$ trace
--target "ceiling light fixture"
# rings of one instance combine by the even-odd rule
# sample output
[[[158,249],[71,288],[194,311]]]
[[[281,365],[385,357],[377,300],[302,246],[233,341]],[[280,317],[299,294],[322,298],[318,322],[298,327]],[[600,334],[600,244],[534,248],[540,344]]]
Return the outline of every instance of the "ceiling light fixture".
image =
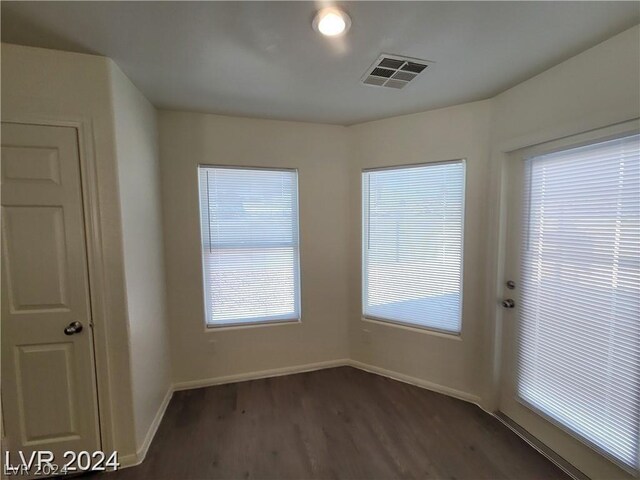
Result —
[[[348,31],[351,25],[351,18],[343,11],[334,7],[328,7],[318,11],[314,18],[312,23],[314,30],[315,30],[326,36],[334,37],[342,35]]]

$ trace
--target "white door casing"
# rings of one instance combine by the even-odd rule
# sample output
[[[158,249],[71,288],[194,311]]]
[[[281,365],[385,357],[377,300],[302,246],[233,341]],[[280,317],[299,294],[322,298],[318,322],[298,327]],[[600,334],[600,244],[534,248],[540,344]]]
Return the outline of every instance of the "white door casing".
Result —
[[[100,451],[100,440],[87,263],[77,131],[70,127],[48,126],[2,123],[2,390],[3,412],[8,448],[12,452],[22,451],[27,455],[36,450],[48,450],[54,453],[57,461],[62,463],[64,451]],[[82,332],[71,335],[65,335],[64,328],[76,321],[83,324]]]
[[[541,416],[517,399],[518,344],[518,329],[521,286],[519,281],[520,275],[520,252],[523,224],[523,213],[525,186],[525,158],[630,134],[637,133],[638,123],[634,121],[609,127],[511,152],[505,164],[506,183],[505,198],[507,209],[506,238],[502,298],[514,300],[515,308],[503,310],[501,380],[499,410],[510,418],[532,435],[585,474],[594,480],[603,479],[631,479],[633,475],[625,471],[559,426]],[[508,289],[505,283],[510,280],[515,282],[515,289]]]

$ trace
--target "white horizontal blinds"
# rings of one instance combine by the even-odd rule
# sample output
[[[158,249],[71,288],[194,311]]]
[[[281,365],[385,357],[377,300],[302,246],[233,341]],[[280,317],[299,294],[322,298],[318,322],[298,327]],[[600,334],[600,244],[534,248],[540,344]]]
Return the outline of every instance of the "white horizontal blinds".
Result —
[[[527,161],[527,203],[522,242],[518,393],[523,400],[624,465],[638,469],[640,445],[640,137],[636,135],[537,157]]]
[[[211,325],[245,323],[295,319],[299,319],[299,267],[297,175],[295,171],[200,166],[199,171],[202,245],[207,323]]]
[[[461,294],[463,222],[465,165],[462,161],[412,167],[376,170],[363,173],[364,245],[363,311],[365,316],[415,325],[448,332],[459,332],[461,327]]]

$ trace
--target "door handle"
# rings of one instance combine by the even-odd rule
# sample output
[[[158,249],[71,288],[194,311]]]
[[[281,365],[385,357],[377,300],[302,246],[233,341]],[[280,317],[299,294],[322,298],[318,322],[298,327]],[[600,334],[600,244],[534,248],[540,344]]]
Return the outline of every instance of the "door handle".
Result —
[[[506,299],[501,302],[502,307],[506,308],[507,309],[511,309],[515,307],[515,303],[514,300],[509,298],[510,299]]]
[[[64,330],[65,335],[71,335],[79,333],[83,330],[83,326],[81,322],[77,321],[74,321],[69,324]]]

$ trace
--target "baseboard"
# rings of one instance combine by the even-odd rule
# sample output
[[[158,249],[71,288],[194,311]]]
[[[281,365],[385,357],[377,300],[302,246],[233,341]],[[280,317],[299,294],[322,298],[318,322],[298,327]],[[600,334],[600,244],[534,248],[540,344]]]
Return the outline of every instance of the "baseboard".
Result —
[[[432,382],[379,367],[354,360],[349,360],[348,365],[370,373],[376,374],[432,391],[462,400],[480,406],[481,400],[479,396],[468,393]]]
[[[231,375],[176,383],[172,386],[174,391],[186,390],[230,383],[273,377],[281,376],[318,370],[348,365],[350,360],[346,359],[336,359],[327,361],[298,365],[293,366]]]
[[[350,366],[367,372],[384,376],[389,378],[453,397],[461,400],[480,405],[481,398],[475,395],[425,380],[351,359],[338,359],[333,360],[260,371],[184,382],[178,382],[173,385],[173,391],[185,390],[238,382],[293,374],[343,366]]]
[[[517,435],[529,445],[554,464],[570,477],[574,480],[588,480],[590,478],[539,440],[514,421],[501,412],[498,412],[491,415]]]
[[[173,392],[178,391],[266,378],[281,376],[344,366],[348,366],[409,384],[475,404],[480,405],[480,397],[472,394],[414,377],[351,359],[337,359],[333,360],[239,374],[175,383],[168,391],[149,429],[142,445],[136,454],[127,455],[120,458],[121,468],[131,467],[139,464],[144,460],[171,399]]]
[[[121,470],[127,468],[136,466],[140,464],[141,462],[138,457],[136,453],[131,453],[131,454],[120,456],[118,456],[118,461],[119,465],[118,470]]]
[[[166,393],[158,410],[148,430],[142,445],[137,452],[138,460],[140,464],[145,458],[149,448],[157,431],[172,397],[174,391],[173,387],[170,386]]]
[[[172,397],[174,390],[172,386],[170,386],[167,391],[146,434],[142,444],[135,454],[130,454],[119,458],[120,468],[126,468],[135,466],[141,464],[144,460],[161,422]]]

